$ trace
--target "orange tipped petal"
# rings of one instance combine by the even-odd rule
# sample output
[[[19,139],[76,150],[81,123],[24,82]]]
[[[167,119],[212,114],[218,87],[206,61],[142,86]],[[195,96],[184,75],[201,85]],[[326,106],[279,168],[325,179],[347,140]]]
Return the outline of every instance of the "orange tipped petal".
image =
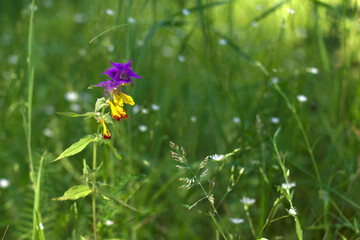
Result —
[[[105,123],[103,119],[101,119],[101,123],[103,127],[103,138],[106,139],[111,139],[111,135],[105,124]]]

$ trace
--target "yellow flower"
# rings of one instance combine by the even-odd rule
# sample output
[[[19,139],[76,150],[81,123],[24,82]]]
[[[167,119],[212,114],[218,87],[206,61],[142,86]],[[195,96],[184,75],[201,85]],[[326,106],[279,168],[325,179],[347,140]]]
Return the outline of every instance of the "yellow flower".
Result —
[[[105,124],[104,120],[101,118],[100,120],[103,127],[103,138],[106,139],[111,139],[111,135]]]
[[[132,97],[120,91],[119,91],[115,88],[113,91],[113,101],[110,100],[108,101],[111,109],[112,115],[112,116],[116,121],[120,121],[120,119],[126,119],[128,116],[125,111],[123,107],[124,105],[124,103],[129,104],[133,106],[135,103]]]

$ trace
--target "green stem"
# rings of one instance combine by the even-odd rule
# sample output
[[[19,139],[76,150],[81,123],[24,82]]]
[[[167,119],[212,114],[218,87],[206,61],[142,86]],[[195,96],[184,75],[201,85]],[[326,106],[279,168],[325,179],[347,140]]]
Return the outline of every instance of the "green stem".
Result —
[[[309,142],[306,132],[300,119],[299,118],[293,105],[292,105],[287,97],[277,84],[274,85],[275,88],[280,94],[284,99],[289,108],[293,114],[298,125],[304,138],[306,146],[306,148],[310,156],[315,172],[320,189],[321,190],[323,191],[323,186],[319,171],[317,165],[313,152],[312,148]]]
[[[246,205],[245,204],[244,209],[246,213],[246,216],[248,220],[251,231],[252,234],[255,239],[256,239],[256,235],[255,230],[253,226],[252,220],[250,214],[250,212],[248,210],[248,206]]]
[[[32,184],[34,191],[35,196],[36,194],[36,187],[34,170],[33,163],[31,147],[31,129],[32,107],[33,89],[34,77],[33,54],[33,46],[34,28],[33,30],[34,12],[35,0],[32,0],[30,18],[29,26],[28,43],[28,86],[27,115],[26,134],[27,146],[29,162],[30,173],[29,173]],[[34,197],[33,212],[33,220],[32,239],[35,240],[36,236],[36,226],[37,228],[36,214],[39,210],[39,206],[36,202],[36,196]]]
[[[97,228],[96,211],[96,189],[94,185],[92,196],[92,205],[93,221],[94,239],[96,240],[98,239],[97,234]],[[93,147],[93,183],[95,186],[96,182],[96,172],[97,148],[97,142],[94,142]]]

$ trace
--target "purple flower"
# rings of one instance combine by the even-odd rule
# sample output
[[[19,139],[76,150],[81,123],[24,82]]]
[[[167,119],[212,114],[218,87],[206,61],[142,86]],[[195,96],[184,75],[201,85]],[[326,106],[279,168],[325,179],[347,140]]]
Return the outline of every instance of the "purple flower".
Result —
[[[114,82],[114,84],[121,85],[119,84],[130,83],[134,86],[134,82],[130,79],[133,78],[143,78],[139,76],[134,72],[132,71],[131,66],[132,59],[130,59],[130,61],[126,63],[122,64],[118,63],[114,63],[110,61],[113,66],[114,67],[110,68],[105,72],[102,74],[106,74],[109,75]]]
[[[109,75],[111,79],[107,79],[106,81],[103,81],[98,84],[93,86],[103,87],[105,91],[110,92],[108,93],[112,94],[114,89],[120,87],[118,86],[123,86],[128,84],[130,83],[133,87],[134,83],[131,79],[132,78],[142,78],[132,71],[131,66],[132,59],[130,59],[130,61],[126,63],[122,64],[118,63],[114,63],[110,61],[113,66],[113,67],[109,68],[106,72],[102,73],[103,74]],[[104,94],[107,95],[107,93]]]

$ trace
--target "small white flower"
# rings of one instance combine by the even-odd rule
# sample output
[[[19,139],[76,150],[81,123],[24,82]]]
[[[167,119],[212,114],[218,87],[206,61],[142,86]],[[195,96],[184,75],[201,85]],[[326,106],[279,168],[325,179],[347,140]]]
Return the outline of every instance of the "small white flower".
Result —
[[[194,123],[198,120],[197,119],[195,116],[191,116],[190,118],[191,122],[195,122]]]
[[[106,14],[112,16],[115,14],[113,10],[111,9],[106,9]]]
[[[70,106],[71,111],[76,112],[80,112],[81,110],[81,106],[80,105],[76,103],[72,103]]]
[[[64,96],[67,101],[72,102],[76,102],[78,100],[79,96],[79,94],[78,93],[73,91],[70,91],[66,93],[65,96]]]
[[[135,19],[131,17],[130,17],[127,19],[129,23],[135,23]]]
[[[44,135],[50,138],[54,136],[54,132],[50,129],[48,128],[44,128],[42,131],[43,135]]]
[[[115,47],[113,46],[115,45],[111,44],[108,46],[108,51],[111,52],[113,52]]]
[[[259,26],[258,22],[254,21],[251,23],[251,26],[254,28],[258,28]]]
[[[50,115],[52,115],[55,111],[54,106],[50,105],[46,105],[44,108],[44,110],[45,114]]]
[[[215,161],[221,161],[224,157],[224,155],[222,154],[213,154],[215,155],[210,155],[210,158]]]
[[[278,124],[280,121],[280,119],[276,117],[271,117],[270,121],[274,124]]]
[[[287,210],[290,215],[292,216],[296,216],[298,214],[296,209],[295,208],[291,208]]]
[[[237,224],[244,223],[244,219],[240,218],[229,218],[229,219],[232,223]]]
[[[227,44],[227,40],[223,38],[219,39],[219,44],[222,45],[222,46]]]
[[[300,102],[306,102],[308,100],[306,96],[304,95],[297,95],[297,100]]]
[[[293,182],[286,184],[287,183],[283,183],[281,186],[284,190],[289,189],[290,189],[296,186],[296,183],[294,182]]]
[[[188,16],[190,13],[190,11],[188,9],[184,8],[182,9],[182,13],[184,16]]]
[[[309,67],[311,68],[307,68],[306,71],[309,73],[316,75],[320,72],[319,71],[316,67]]]
[[[115,223],[111,220],[106,220],[105,223],[105,225],[110,226],[114,224]]]
[[[294,14],[295,11],[292,9],[288,8],[287,11],[289,14]]]
[[[271,83],[273,84],[277,84],[279,81],[280,80],[276,77],[272,77],[274,78],[271,78]]]
[[[87,21],[87,17],[86,14],[82,13],[76,13],[73,18],[73,21],[77,23],[83,23]]]
[[[143,125],[139,125],[139,130],[142,132],[146,132],[147,130],[147,126]]]
[[[178,55],[178,58],[179,62],[185,62],[186,60],[184,56],[182,55]]]
[[[159,105],[153,103],[152,105],[151,103],[151,106],[152,110],[157,111],[160,109]]]
[[[44,228],[44,227],[43,223],[39,223],[39,226],[42,231]]]
[[[239,201],[245,205],[251,205],[255,203],[256,201],[256,200],[251,198],[245,197],[244,197]]]
[[[138,114],[139,113],[141,109],[139,105],[135,105],[132,109],[133,114]]]
[[[11,54],[8,58],[8,62],[11,64],[15,64],[13,65],[17,64],[18,60],[18,56],[14,54],[12,56]]]
[[[4,188],[3,189],[8,187],[10,185],[10,181],[8,179],[2,178],[0,180],[0,188]]]
[[[149,112],[149,110],[145,108],[144,108],[141,110],[142,114],[148,114]]]
[[[240,123],[240,121],[241,121],[239,117],[235,116],[236,117],[233,117],[232,121],[235,123]]]

